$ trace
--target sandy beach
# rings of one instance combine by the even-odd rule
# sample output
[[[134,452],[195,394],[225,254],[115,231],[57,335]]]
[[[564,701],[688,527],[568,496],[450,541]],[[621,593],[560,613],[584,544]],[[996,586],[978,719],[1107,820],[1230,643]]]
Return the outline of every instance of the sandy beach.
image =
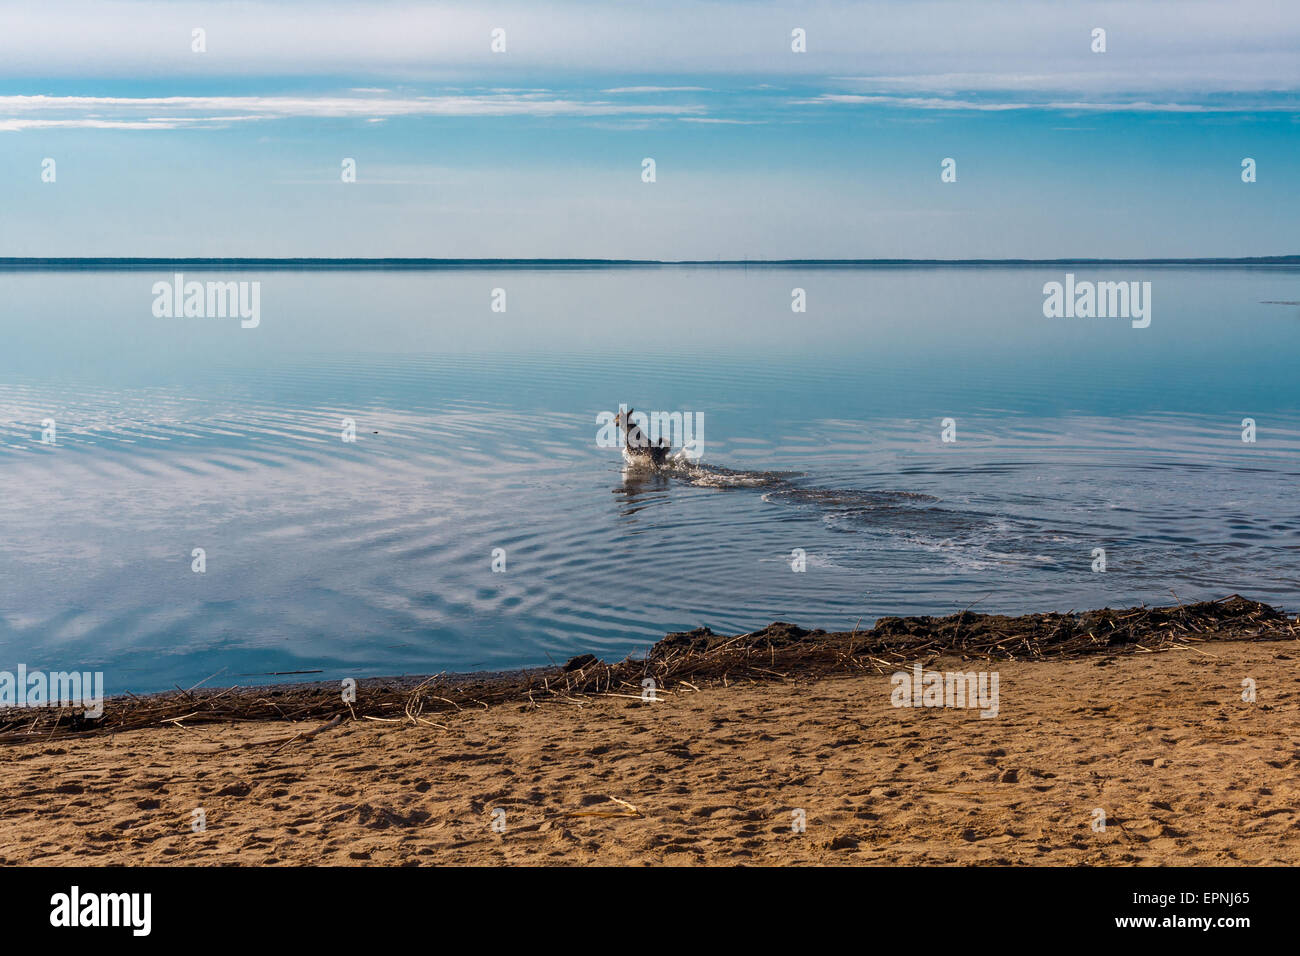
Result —
[[[851,674],[673,687],[654,702],[602,693],[541,706],[518,702],[428,715],[421,721],[348,719],[294,740],[326,723],[273,721],[175,726],[7,745],[2,750],[0,861],[6,864],[484,865],[983,864],[1114,865],[1300,863],[1300,784],[1297,780],[1298,644],[1293,640],[1218,640],[1151,653],[1132,648],[1074,659],[971,662],[944,658],[929,666],[996,670],[1000,677],[1000,712],[988,720],[977,709],[893,707],[888,674]],[[1256,702],[1242,701],[1244,677],[1256,681]],[[206,828],[193,829],[200,808]]]

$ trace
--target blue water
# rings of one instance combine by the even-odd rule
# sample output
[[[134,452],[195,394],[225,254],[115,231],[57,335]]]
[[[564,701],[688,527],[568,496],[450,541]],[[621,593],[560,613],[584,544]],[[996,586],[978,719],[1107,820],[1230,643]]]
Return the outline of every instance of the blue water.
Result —
[[[1300,305],[1300,284],[1294,267],[1111,267],[707,268],[218,273],[186,277],[261,281],[261,326],[243,330],[236,318],[155,319],[151,286],[170,272],[0,272],[0,669],[103,669],[108,692],[275,680],[270,672],[320,671],[323,678],[538,665],[590,650],[610,659],[646,648],[666,632],[701,625],[738,633],[777,619],[830,628],[866,627],[883,614],[1064,610],[1218,597],[1235,591],[1297,609],[1300,451]],[[617,449],[597,447],[596,415],[620,405],[704,415],[704,465],[653,478],[626,472]],[[1152,325],[1136,330],[1124,319],[1045,319],[1042,286],[1069,271],[1081,279],[1152,281]],[[791,288],[807,290],[808,312],[791,313]],[[43,419],[56,420],[57,444],[40,443]],[[941,419],[956,419],[956,442],[941,442]],[[506,289],[507,312],[491,311],[492,289]],[[356,420],[357,442],[341,441],[342,419]],[[1257,442],[1241,441],[1245,417],[1257,421]],[[1093,548],[1106,549],[1107,572],[1093,572]],[[191,570],[193,548],[206,549],[206,572]],[[492,549],[506,550],[506,572],[492,572]],[[806,552],[806,572],[791,570],[792,550]]]

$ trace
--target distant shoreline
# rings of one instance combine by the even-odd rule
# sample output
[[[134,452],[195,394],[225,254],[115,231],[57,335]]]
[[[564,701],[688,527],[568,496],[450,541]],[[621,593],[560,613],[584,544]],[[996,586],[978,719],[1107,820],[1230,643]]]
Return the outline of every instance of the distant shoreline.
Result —
[[[822,268],[831,269],[940,267],[1040,267],[1149,266],[1300,266],[1300,254],[1264,257],[996,259],[777,259],[664,260],[548,258],[385,258],[237,257],[224,258],[84,257],[0,257],[0,271],[103,271],[190,270],[381,271],[628,269],[687,267],[758,269]]]

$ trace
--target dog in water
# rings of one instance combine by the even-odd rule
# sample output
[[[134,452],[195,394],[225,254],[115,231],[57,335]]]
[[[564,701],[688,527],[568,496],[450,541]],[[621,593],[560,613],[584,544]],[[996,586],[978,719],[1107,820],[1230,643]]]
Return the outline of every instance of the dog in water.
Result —
[[[632,421],[633,409],[629,408],[624,412],[620,411],[614,418],[614,423],[621,431],[623,438],[621,445],[624,459],[631,466],[660,468],[666,463],[671,450],[667,437],[661,436],[656,443],[652,443],[641,427]]]

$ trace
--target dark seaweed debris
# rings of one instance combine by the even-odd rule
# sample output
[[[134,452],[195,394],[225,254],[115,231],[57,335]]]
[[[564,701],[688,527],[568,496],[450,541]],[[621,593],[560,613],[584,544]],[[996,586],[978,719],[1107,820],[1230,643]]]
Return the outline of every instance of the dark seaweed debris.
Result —
[[[1084,655],[1134,645],[1150,651],[1183,640],[1294,636],[1291,624],[1281,610],[1234,595],[1219,600],[1167,607],[1108,608],[1078,613],[1046,613],[1011,616],[974,613],[969,610],[943,617],[883,617],[869,630],[850,632],[812,631],[781,621],[741,636],[716,635],[708,627],[668,635],[651,650],[650,659],[661,659],[680,652],[707,653],[729,647],[775,649],[801,645],[852,645],[856,652],[883,655],[915,655],[925,650],[1003,659],[1030,659]]]
[[[0,710],[0,744],[138,729],[269,720],[299,721],[338,718],[442,726],[428,715],[507,704],[530,708],[557,702],[578,703],[584,696],[609,695],[641,699],[645,678],[653,679],[656,693],[720,683],[814,678],[839,674],[885,674],[916,663],[929,664],[945,656],[1007,660],[1046,660],[1135,651],[1166,651],[1212,640],[1293,640],[1300,636],[1297,625],[1276,608],[1235,595],[1218,600],[1184,605],[1006,616],[964,612],[942,617],[884,617],[866,631],[830,632],[777,622],[745,635],[720,635],[707,628],[667,635],[645,656],[609,665],[590,654],[576,656],[563,666],[494,674],[439,675],[421,680],[380,679],[357,681],[356,702],[344,703],[337,684],[193,690],[106,700],[103,716],[91,721],[66,709]]]

